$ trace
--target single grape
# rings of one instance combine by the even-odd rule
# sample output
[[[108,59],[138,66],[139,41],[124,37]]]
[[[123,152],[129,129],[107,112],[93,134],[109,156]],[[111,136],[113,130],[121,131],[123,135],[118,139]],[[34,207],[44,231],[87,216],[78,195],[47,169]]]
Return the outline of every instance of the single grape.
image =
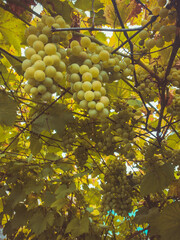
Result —
[[[109,105],[109,101],[110,102],[108,97],[104,96],[103,96],[100,98],[100,102],[104,104],[105,108],[106,107]]]
[[[55,77],[54,75],[54,79],[57,83],[61,84],[64,77],[62,73],[60,72],[56,72]]]
[[[31,60],[27,59],[25,59],[22,64],[22,68],[24,72],[27,68],[32,66],[32,64]]]
[[[33,86],[29,84],[26,84],[24,88],[25,92],[29,94],[31,89]]]
[[[96,102],[95,101],[92,101],[88,102],[88,108],[93,109],[97,108],[96,107]]]
[[[82,100],[79,102],[79,106],[84,109],[87,109],[88,105],[88,102],[86,100]]]
[[[104,50],[102,50],[99,54],[99,56],[100,60],[104,61],[108,61],[110,56],[108,51]]]
[[[42,60],[41,56],[39,54],[35,54],[31,56],[31,62],[34,64],[36,61],[41,60]]]
[[[148,34],[147,30],[143,29],[145,30],[143,30],[139,33],[139,37],[143,40],[144,40],[149,37],[149,32]]]
[[[34,51],[35,50],[38,54],[39,51],[44,50],[44,43],[42,41],[38,40],[36,40],[33,44]]]
[[[84,94],[85,94],[83,90],[81,90],[77,92],[77,98],[80,100],[84,100]]]
[[[95,91],[100,91],[100,90],[102,86],[101,82],[99,81],[93,81],[92,85],[92,89]]]
[[[49,87],[51,87],[53,83],[53,82],[52,78],[46,77],[44,81],[43,82],[44,86]]]
[[[45,56],[43,59],[44,62],[46,66],[50,66],[53,65],[54,61],[52,57],[50,56]]]
[[[73,73],[72,75],[71,73],[70,80],[72,83],[79,82],[80,81],[80,77],[79,74],[75,73]]]
[[[98,113],[96,109],[91,109],[88,111],[90,118],[96,118],[98,115]]]
[[[30,47],[25,50],[25,55],[27,59],[31,59],[32,55],[36,54],[36,51],[32,48]]]
[[[80,69],[79,65],[75,63],[74,63],[72,64],[71,64],[69,69],[71,73],[79,73],[79,69]]]
[[[46,66],[45,65],[44,61],[40,60],[38,60],[34,63],[33,68],[34,66],[35,70],[40,70],[44,71]]]
[[[82,37],[80,41],[81,46],[84,48],[88,48],[91,43],[91,41],[89,37]]]
[[[47,77],[53,78],[56,74],[56,68],[52,66],[47,66],[45,70],[45,73]]]
[[[47,88],[42,84],[40,84],[37,89],[38,89],[38,92],[42,94],[44,94],[47,90]]]
[[[56,50],[57,50],[55,45],[51,43],[49,43],[45,45],[44,50],[47,55],[51,55],[56,54]]]
[[[82,90],[82,82],[78,81],[80,82],[75,82],[73,85],[73,89],[78,92],[78,91]]]
[[[37,70],[34,72],[34,76],[35,80],[36,80],[40,82],[41,82],[45,80],[45,73],[41,70]]]
[[[98,102],[96,105],[96,110],[98,111],[102,111],[104,108],[104,104],[102,102]]]
[[[92,80],[92,74],[90,72],[86,72],[82,74],[82,80],[83,82],[87,81],[91,82]]]
[[[38,37],[39,40],[45,44],[49,43],[48,42],[48,38],[47,35],[43,34],[40,34]]]
[[[38,89],[36,87],[32,87],[30,90],[30,93],[34,95],[35,96],[39,95],[38,94]]]
[[[93,100],[94,98],[94,92],[90,91],[86,91],[88,92],[85,92],[84,96],[85,100],[89,101],[88,102]]]
[[[52,94],[48,91],[42,95],[42,100],[46,101],[50,101],[52,97]]]
[[[89,67],[88,66],[83,64],[83,65],[80,66],[79,70],[80,74],[85,74],[83,73],[89,72]]]
[[[92,85],[91,82],[85,81],[87,82],[83,82],[82,84],[82,88],[85,92],[91,90],[92,89]]]
[[[102,96],[100,91],[94,91],[94,98],[95,100],[99,100],[101,97]]]
[[[35,68],[33,67],[28,67],[25,72],[24,77],[27,79],[35,77],[34,76]]]
[[[32,34],[28,36],[27,40],[27,44],[32,47],[34,42],[39,39],[38,38],[35,34],[34,34]]]

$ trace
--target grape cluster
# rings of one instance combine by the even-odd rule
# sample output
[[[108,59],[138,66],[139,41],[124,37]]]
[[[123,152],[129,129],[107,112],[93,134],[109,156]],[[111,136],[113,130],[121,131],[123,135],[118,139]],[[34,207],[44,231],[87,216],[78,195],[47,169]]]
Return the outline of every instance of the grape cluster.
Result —
[[[102,207],[101,211],[106,214],[108,210],[109,211],[114,210],[116,214],[123,216],[127,216],[130,211],[131,213],[132,209],[132,199],[134,195],[134,191],[129,182],[129,179],[126,173],[126,168],[125,164],[121,160],[115,159],[110,164],[106,170],[105,173],[104,179],[104,183],[101,184],[103,197],[102,200]]]
[[[103,46],[99,46],[88,37],[81,37],[80,43],[74,39],[70,45],[70,49],[67,50],[69,55],[69,63],[67,79],[71,84],[71,88],[74,94],[73,95],[74,100],[79,104],[80,108],[87,110],[91,118],[96,118],[98,117],[103,118],[108,116],[109,112],[108,107],[110,102],[108,97],[106,95],[106,90],[105,83],[114,81],[119,79],[123,76],[127,77],[131,75],[135,67],[130,63],[130,59],[126,58],[122,59],[121,56],[115,56],[110,54],[111,48]]]
[[[62,27],[65,26],[65,21],[60,15],[55,18],[45,15],[44,15],[41,20],[42,21],[37,23],[37,27],[31,25],[27,30],[25,34],[27,38],[27,43],[29,46],[25,51],[26,58],[22,64],[22,68],[24,72],[24,76],[27,82],[24,88],[26,93],[30,93],[33,97],[37,99],[41,99],[45,101],[50,101],[53,93],[59,92],[59,86],[64,82],[64,78],[66,67],[65,61],[66,53],[65,49],[60,47],[57,42],[61,41],[63,42],[67,35],[62,36],[56,41],[54,40],[54,36],[60,36],[55,33],[51,33],[51,26],[55,26],[58,25]]]
[[[159,21],[155,21],[152,25],[152,29],[150,28],[143,29],[139,34],[139,36],[141,40],[139,41],[139,45],[144,45],[145,43],[146,48],[149,49],[153,48],[155,46],[159,48],[161,48],[164,46],[165,42],[169,42],[173,40],[175,37],[176,30],[176,26],[174,25],[176,18],[177,14],[176,9],[172,9],[170,10],[165,7],[165,6],[167,2],[166,0],[159,0],[158,3],[158,7],[156,7],[152,9],[152,13],[153,15],[149,15],[148,18],[142,21],[142,25],[145,25],[151,18],[154,15],[154,16],[159,15],[158,20]]]
[[[83,168],[88,158],[88,152],[86,148],[87,147],[82,146],[79,146],[79,148],[78,146],[74,152],[74,154],[77,160],[77,166],[81,168]]]
[[[171,82],[174,87],[179,88],[180,88],[180,70],[179,70],[174,67],[172,68],[171,69],[169,76],[168,75],[167,80]]]
[[[175,96],[177,95],[175,95],[172,101],[172,104],[168,106],[167,111],[172,114],[172,115],[177,117],[177,120],[180,120],[180,95]]]

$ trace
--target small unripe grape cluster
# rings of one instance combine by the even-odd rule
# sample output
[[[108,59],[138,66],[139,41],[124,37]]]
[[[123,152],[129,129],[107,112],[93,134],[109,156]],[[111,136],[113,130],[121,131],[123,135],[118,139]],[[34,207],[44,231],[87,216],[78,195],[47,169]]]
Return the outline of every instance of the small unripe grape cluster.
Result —
[[[157,84],[150,79],[149,78],[145,78],[143,82],[142,80],[141,82],[137,88],[137,89],[142,95],[145,101],[150,102],[148,101],[153,101],[158,95],[159,94],[155,91],[157,88]]]
[[[179,89],[180,87],[180,70],[179,70],[174,67],[172,68],[171,69],[169,76],[168,74],[167,80],[175,87]]]
[[[88,152],[86,148],[87,147],[82,146],[79,146],[79,148],[78,146],[74,152],[74,154],[77,160],[77,166],[81,168],[83,168],[88,158]]]
[[[158,2],[158,6],[152,9],[152,15],[149,15],[148,18],[142,21],[142,25],[145,25],[151,18],[154,14],[154,16],[159,15],[159,17],[156,21],[152,23],[152,29],[148,27],[148,28],[142,30],[139,34],[139,36],[141,40],[139,41],[139,45],[144,45],[145,43],[146,48],[149,49],[153,48],[155,46],[159,48],[161,48],[164,46],[165,42],[169,42],[175,39],[176,30],[176,26],[174,25],[176,20],[177,14],[176,10],[174,9],[168,10],[165,6],[167,2],[166,0],[159,0]]]
[[[60,48],[56,43],[52,43],[52,35],[42,30],[45,28],[49,28],[49,21],[51,22],[60,20],[60,19],[64,21],[60,16],[55,19],[49,16],[44,15],[42,18],[42,22],[37,23],[37,27],[31,26],[28,28],[26,33],[27,39],[27,43],[29,46],[25,51],[26,60],[23,61],[22,66],[27,83],[24,88],[25,92],[31,94],[34,98],[46,101],[50,101],[53,94],[59,91],[58,85],[60,85],[64,82],[64,78],[66,67],[64,60],[66,56],[66,52],[64,48]],[[48,26],[45,26],[45,21]]]
[[[130,211],[131,213],[132,209],[132,199],[134,195],[134,191],[132,187],[129,182],[128,176],[127,176],[125,163],[124,163],[120,160],[116,158],[115,160],[111,161],[111,162],[108,167],[105,171],[104,175],[104,183],[101,184],[102,189],[102,196],[103,194],[101,205],[102,203],[102,206],[101,211],[105,214],[107,214],[107,211],[111,211],[112,210],[119,215],[123,216],[127,216]]]
[[[72,127],[69,126],[69,128],[65,130],[63,136],[60,138],[62,138],[61,147],[65,150],[63,151],[68,151],[66,150],[71,151],[73,149],[73,145],[75,141],[76,135],[72,128]]]
[[[167,111],[167,112],[172,114],[172,115],[177,117],[177,120],[180,120],[180,95],[175,95],[172,101],[172,104],[168,106]]]

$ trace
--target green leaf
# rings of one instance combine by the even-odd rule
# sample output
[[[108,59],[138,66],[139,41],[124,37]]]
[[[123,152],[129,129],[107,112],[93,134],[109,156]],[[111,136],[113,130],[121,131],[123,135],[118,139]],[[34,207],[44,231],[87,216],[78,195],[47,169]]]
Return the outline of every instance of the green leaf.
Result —
[[[92,1],[77,0],[75,4],[75,7],[81,9],[85,11],[89,11],[92,10]],[[99,10],[97,9],[103,8],[103,4],[98,0],[95,0],[93,6],[94,10]]]
[[[86,215],[81,219],[80,220],[77,218],[73,218],[68,225],[66,229],[66,233],[72,232],[71,233],[73,237],[77,237],[85,233],[88,233],[89,231],[89,219],[87,215]]]
[[[19,75],[23,75],[22,64],[23,60],[27,59],[25,57],[21,57],[15,56],[9,54],[4,51],[3,52],[0,48],[0,52],[4,55],[15,70]]]
[[[151,220],[150,222],[150,226],[151,232],[150,230],[151,235],[156,234],[160,235],[162,240],[179,240],[180,238],[180,204],[179,202],[175,202],[165,207],[160,215],[156,218]]]
[[[141,224],[148,223],[150,220],[159,215],[159,208],[155,207],[154,207],[150,209],[149,209],[145,207],[141,207],[136,214],[136,215],[133,221],[138,224]]]
[[[30,221],[29,224],[32,230],[37,236],[39,235],[46,230],[47,224],[48,223],[47,220],[46,216],[42,213],[44,212],[39,210],[34,214],[33,214],[31,218],[30,217]]]
[[[26,209],[25,205],[21,204],[22,205],[17,205],[17,207],[15,209],[16,214],[15,215],[13,219],[12,220],[12,227],[16,229],[17,228],[25,226],[27,223],[28,218],[27,207]]]
[[[31,153],[34,155],[38,154],[40,151],[42,147],[42,143],[40,139],[37,135],[33,134],[31,134],[30,141],[30,145]]]
[[[155,193],[159,192],[169,185],[173,180],[174,178],[174,167],[170,164],[168,163],[161,166],[157,165],[155,165],[153,169],[152,169],[148,172],[146,174],[143,178],[140,186],[141,188],[141,192],[142,196],[145,196],[151,193]]]
[[[38,0],[37,2],[41,3],[43,7],[47,9],[49,12],[56,13],[60,15],[64,18],[67,23],[70,23],[71,22],[71,18],[70,18],[72,10],[73,10],[72,5],[69,1],[60,1],[54,0],[48,1]]]
[[[8,96],[4,91],[0,91],[0,124],[6,125],[9,126],[13,125],[14,121],[15,123],[16,117],[17,105],[15,101]]]
[[[67,109],[66,105],[62,104],[56,104],[48,110],[46,114],[43,114],[34,121],[32,125],[32,131],[36,133],[40,133],[44,130],[48,131],[53,130],[54,130],[60,135],[62,135],[64,131],[66,124],[73,121],[73,116],[72,112]]]
[[[130,93],[131,88],[122,80],[117,81],[119,82],[114,82],[110,84],[106,84],[108,85],[106,86],[108,94],[114,98],[117,97],[123,98],[127,98],[130,97],[131,91]]]
[[[131,106],[134,106],[136,108],[142,107],[143,105],[141,101],[136,99],[131,99],[126,102]]]
[[[21,51],[21,43],[23,40],[26,27],[25,23],[24,23],[20,20],[7,11],[6,11],[1,8],[0,11],[0,16],[1,22],[0,27],[0,31],[5,39],[9,44],[9,45],[13,45],[16,50],[17,50],[20,55]]]

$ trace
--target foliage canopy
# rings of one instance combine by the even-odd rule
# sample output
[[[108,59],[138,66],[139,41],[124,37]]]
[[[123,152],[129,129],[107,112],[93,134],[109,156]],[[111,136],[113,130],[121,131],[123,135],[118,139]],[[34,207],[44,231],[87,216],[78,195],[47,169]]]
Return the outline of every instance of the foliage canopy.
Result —
[[[180,0],[141,0],[87,0],[48,0],[22,0],[0,0],[0,142],[0,219],[6,239],[35,240],[70,240],[145,239],[176,240],[180,239],[180,181],[179,177],[180,151]],[[38,13],[33,9],[36,5],[42,7],[42,12]]]

